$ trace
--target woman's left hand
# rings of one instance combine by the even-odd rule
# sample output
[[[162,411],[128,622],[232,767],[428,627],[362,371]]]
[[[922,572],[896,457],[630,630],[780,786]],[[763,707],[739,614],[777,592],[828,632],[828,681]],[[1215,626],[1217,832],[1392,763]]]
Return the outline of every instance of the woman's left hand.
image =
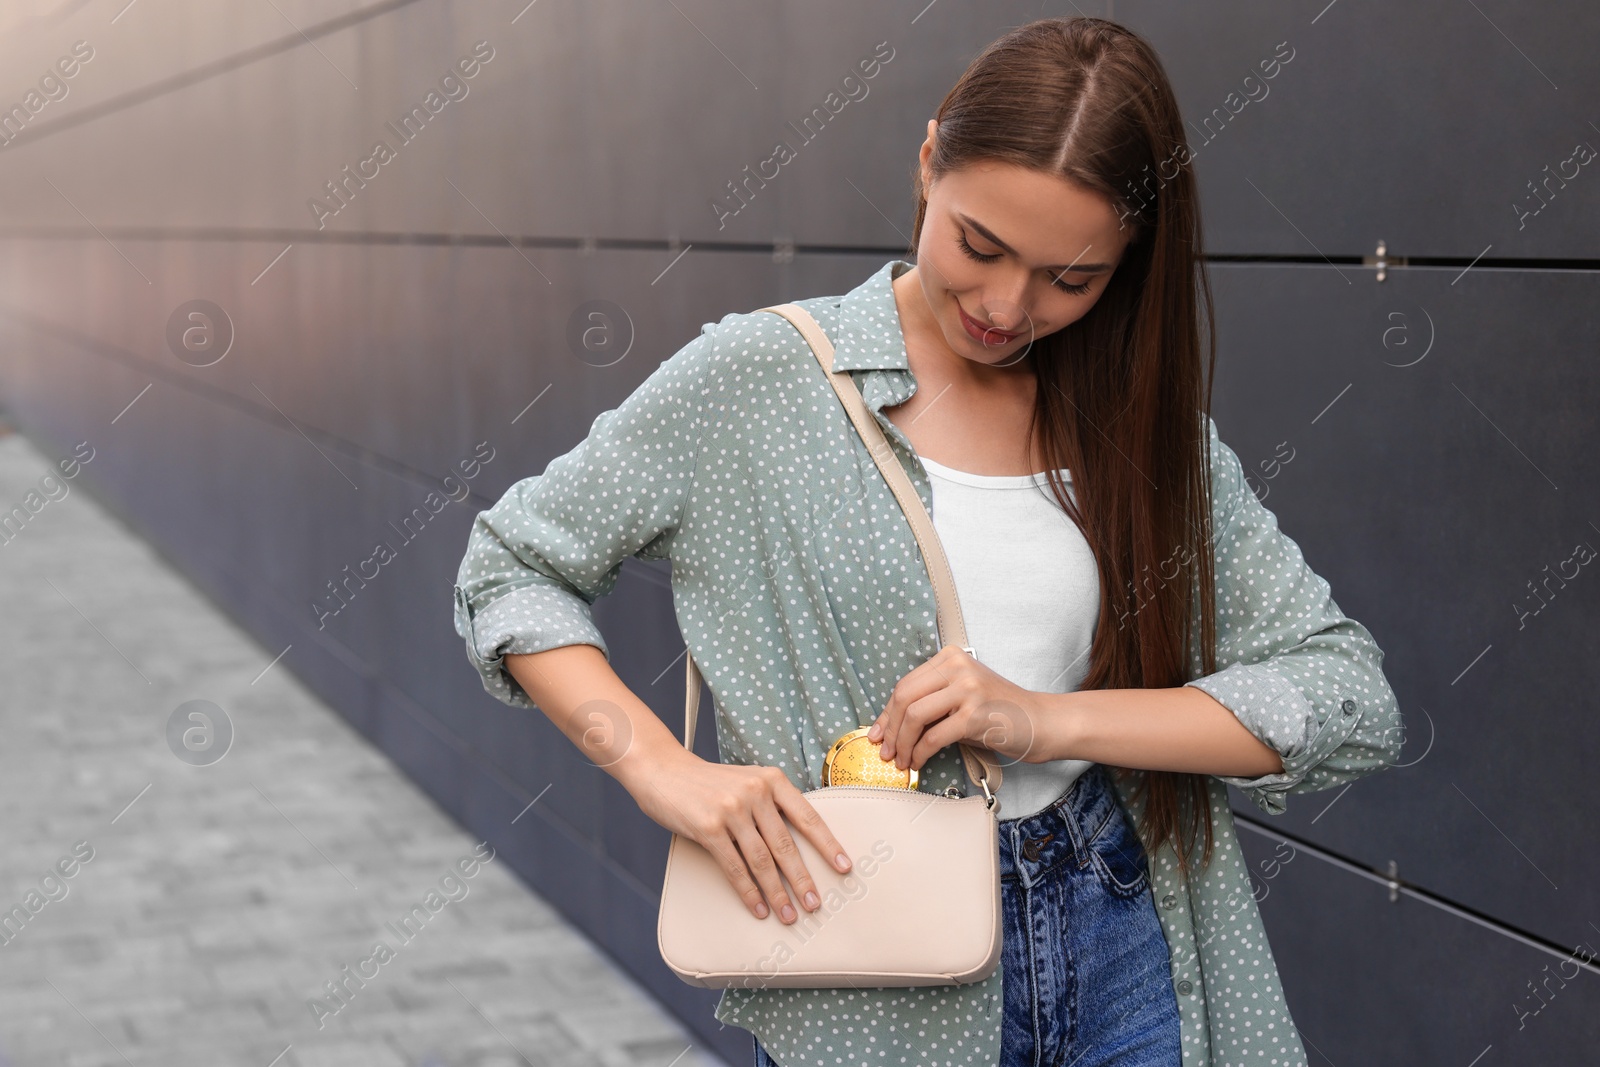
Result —
[[[903,770],[910,766],[919,769],[935,754],[950,744],[965,742],[1020,761],[1033,754],[1043,710],[1040,701],[1043,694],[1024,689],[1002,677],[958,647],[948,644],[931,658],[905,675],[897,684],[885,709],[869,728],[868,739],[881,742],[880,754]],[[1048,758],[1036,755],[1033,763]]]

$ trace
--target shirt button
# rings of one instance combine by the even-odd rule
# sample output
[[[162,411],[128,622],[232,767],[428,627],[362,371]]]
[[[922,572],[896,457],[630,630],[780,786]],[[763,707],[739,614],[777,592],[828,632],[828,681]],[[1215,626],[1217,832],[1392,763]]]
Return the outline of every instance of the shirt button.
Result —
[[[1341,706],[1344,714],[1349,715],[1355,712],[1357,705],[1352,699],[1345,699]]]
[[[1163,907],[1170,909],[1176,906],[1176,898],[1171,893],[1163,896],[1161,903]]]
[[[1177,992],[1183,995],[1188,995],[1192,992],[1193,986],[1188,980],[1182,980],[1176,986]]]

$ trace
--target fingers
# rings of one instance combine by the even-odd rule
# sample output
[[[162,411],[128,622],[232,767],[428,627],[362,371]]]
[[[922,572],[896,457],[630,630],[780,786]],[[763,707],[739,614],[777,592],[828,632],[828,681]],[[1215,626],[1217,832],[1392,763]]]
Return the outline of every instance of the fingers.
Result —
[[[920,768],[937,753],[949,745],[961,741],[965,732],[954,716],[947,715],[931,725],[918,736],[912,748],[905,752],[911,765]]]
[[[804,863],[803,858],[793,838],[788,831],[776,807],[770,809],[762,808],[755,811],[755,823],[760,832],[770,857],[793,891],[795,898],[809,912],[820,906],[820,894]],[[787,900],[781,903],[774,899],[774,904],[781,920],[786,923],[796,921],[798,916]]]
[[[930,749],[924,741],[929,731],[938,725],[949,721],[951,714],[960,707],[960,698],[951,686],[942,686],[911,702],[902,714],[897,734],[887,735],[892,739],[885,742],[885,747],[893,746],[890,753],[898,769],[903,770],[913,766],[920,768],[939,747]]]
[[[734,837],[750,873],[766,900],[771,902],[773,910],[785,924],[794,922],[798,917],[791,900],[778,875],[778,868],[772,854],[753,820],[734,827]],[[765,914],[758,908],[754,910],[759,918],[764,918]]]
[[[907,716],[911,706],[924,697],[945,685],[943,678],[932,668],[936,660],[931,660],[904,676],[895,686],[884,711],[869,729],[868,739],[881,742],[880,755],[885,759],[896,759],[902,751],[909,752],[921,728],[920,724],[908,724]]]
[[[760,919],[774,911],[786,925],[798,921],[798,906],[814,912],[821,906],[821,893],[805,865],[802,853],[784,822],[786,812],[823,856],[832,856],[834,866],[844,873],[851,867],[847,854],[812,806],[779,769],[769,767],[751,788],[747,805],[726,814],[722,832],[713,836],[721,847],[714,850],[730,880],[751,911]],[[797,902],[783,883],[785,877],[798,898]]]
[[[933,719],[914,740],[912,748],[907,752],[911,765],[920,768],[947,746],[974,739],[972,735],[981,730],[977,745],[996,753],[1018,753],[1014,762],[1020,762],[1033,748],[1032,722],[1021,708],[1009,701],[993,700],[960,714],[963,701],[950,687],[935,696],[942,702],[938,711],[924,716],[923,709],[928,697],[911,709],[911,718],[925,717]]]
[[[716,859],[733,890],[755,918],[765,918],[769,910],[762,895],[762,890],[750,876],[749,868],[734,842],[739,835],[731,824],[720,819],[702,832],[698,842]]]
[[[804,857],[785,823],[784,815],[789,815],[808,840],[841,871],[848,870],[849,860],[842,847],[816,811],[780,771],[773,771],[773,804],[759,804],[754,813],[755,822],[774,861],[806,911],[816,911],[822,904],[821,893],[804,862]],[[774,901],[783,922],[794,922],[798,917]]]
[[[917,686],[922,668],[920,666],[899,680],[891,693],[887,705],[868,730],[868,739],[880,743],[880,755],[887,759],[893,756],[892,742],[898,736],[902,719],[907,705],[914,697],[911,691]]]
[[[765,918],[769,911],[761,890],[750,876],[743,857],[735,846],[731,832],[711,832],[700,842],[717,860],[728,880],[752,914],[759,918]]]
[[[775,798],[778,806],[788,818],[825,858],[841,873],[848,873],[852,864],[844,847],[832,833],[818,812],[804,797],[803,793],[785,778],[778,788]]]

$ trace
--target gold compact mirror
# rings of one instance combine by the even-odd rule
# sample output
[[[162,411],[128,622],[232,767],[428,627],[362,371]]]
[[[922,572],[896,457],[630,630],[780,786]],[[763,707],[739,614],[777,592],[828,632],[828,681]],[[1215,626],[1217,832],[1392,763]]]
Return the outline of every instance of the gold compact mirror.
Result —
[[[912,766],[901,771],[894,761],[884,761],[880,755],[881,742],[871,741],[867,736],[869,727],[859,727],[840,736],[832,745],[826,755],[822,780],[823,786],[852,785],[886,786],[914,790],[918,788],[918,770]]]

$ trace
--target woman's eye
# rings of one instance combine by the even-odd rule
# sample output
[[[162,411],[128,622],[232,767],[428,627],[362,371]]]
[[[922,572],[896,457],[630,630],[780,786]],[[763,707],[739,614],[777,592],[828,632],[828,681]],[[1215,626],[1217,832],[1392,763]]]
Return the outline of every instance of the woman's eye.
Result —
[[[964,253],[973,259],[982,262],[991,262],[999,258],[1001,254],[983,254],[978,252],[970,246],[963,233],[958,232],[958,242]]]
[[[966,239],[964,233],[958,232],[958,244],[965,255],[978,262],[992,262],[1000,257],[1000,253],[990,254],[980,253],[971,246]],[[1052,278],[1052,284],[1063,291],[1076,295],[1080,295],[1087,292],[1091,287],[1091,283],[1087,282],[1078,284],[1067,283],[1059,276]]]
[[[1060,276],[1056,276],[1053,280],[1053,284],[1065,291],[1076,295],[1080,295],[1088,291],[1091,287],[1091,283],[1087,282],[1078,284],[1073,284],[1063,281]]]

